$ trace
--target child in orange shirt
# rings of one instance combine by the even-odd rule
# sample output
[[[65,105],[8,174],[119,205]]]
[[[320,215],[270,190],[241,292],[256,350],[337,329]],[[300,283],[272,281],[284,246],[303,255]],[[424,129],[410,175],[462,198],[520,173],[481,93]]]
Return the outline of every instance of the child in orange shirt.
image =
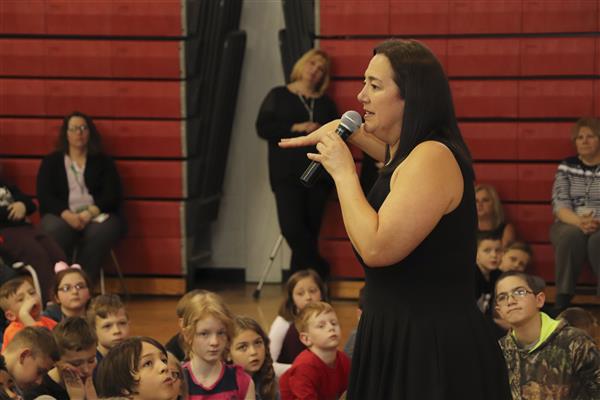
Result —
[[[0,288],[0,307],[4,311],[6,319],[10,322],[4,333],[2,348],[2,352],[12,339],[15,334],[27,326],[42,326],[52,330],[57,324],[55,320],[42,316],[42,311],[41,298],[27,277],[17,277],[3,284]]]

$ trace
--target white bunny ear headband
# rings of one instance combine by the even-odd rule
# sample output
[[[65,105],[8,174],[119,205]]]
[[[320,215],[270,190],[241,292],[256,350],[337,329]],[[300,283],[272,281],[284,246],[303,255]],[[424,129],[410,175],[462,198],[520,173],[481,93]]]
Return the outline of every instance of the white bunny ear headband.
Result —
[[[81,270],[82,269],[80,265],[78,264],[72,264],[70,267],[66,262],[62,261],[60,261],[56,263],[54,267],[54,271],[55,273],[59,273],[61,271],[66,270],[72,268]]]

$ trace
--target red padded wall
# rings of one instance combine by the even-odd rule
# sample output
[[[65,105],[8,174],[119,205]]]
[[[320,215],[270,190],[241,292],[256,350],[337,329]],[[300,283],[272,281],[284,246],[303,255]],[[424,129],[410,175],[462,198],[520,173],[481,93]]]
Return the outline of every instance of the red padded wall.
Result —
[[[114,158],[122,179],[125,199],[123,212],[128,221],[128,236],[115,248],[125,274],[180,275],[184,272],[188,239],[183,219],[190,205],[188,189],[188,163],[196,163],[194,143],[188,143],[187,132],[192,123],[194,130],[200,121],[186,116],[186,91],[185,40],[188,34],[186,18],[199,9],[184,0],[153,0],[149,2],[129,0],[1,0],[0,5],[0,153],[3,178],[13,182],[28,194],[35,195],[35,181],[41,157],[53,150],[63,116],[75,110],[91,115],[102,135],[104,150]],[[37,213],[32,220],[40,221]]]

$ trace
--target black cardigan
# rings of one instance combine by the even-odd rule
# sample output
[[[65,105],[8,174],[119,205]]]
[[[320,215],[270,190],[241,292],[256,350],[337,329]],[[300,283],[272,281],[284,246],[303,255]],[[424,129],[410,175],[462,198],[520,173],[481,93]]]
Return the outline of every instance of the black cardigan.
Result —
[[[122,189],[119,175],[113,160],[108,156],[103,154],[87,155],[84,176],[84,180],[90,194],[93,198],[95,204],[102,212],[118,214],[122,197]],[[69,209],[69,195],[68,180],[64,162],[64,152],[53,152],[43,159],[37,175],[37,194],[42,215],[49,213],[60,216],[63,211]]]
[[[304,135],[304,133],[291,131],[291,125],[308,121],[310,116],[297,95],[292,93],[284,85],[272,89],[263,101],[256,122],[256,127],[258,135],[269,142],[269,177],[272,188],[282,181],[289,179],[297,180],[311,161],[306,157],[306,152],[316,152],[314,148],[303,148],[283,149],[278,146],[278,142],[283,138],[290,138]],[[326,94],[314,100],[314,121],[322,125],[339,117],[335,104]]]

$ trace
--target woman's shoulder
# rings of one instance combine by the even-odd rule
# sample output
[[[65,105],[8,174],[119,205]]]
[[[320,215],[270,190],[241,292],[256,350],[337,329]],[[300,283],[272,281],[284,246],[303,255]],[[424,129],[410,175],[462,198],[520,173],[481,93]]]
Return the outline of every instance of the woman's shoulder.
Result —
[[[444,142],[436,140],[428,140],[417,144],[411,152],[407,155],[407,160],[420,161],[426,162],[429,164],[449,164],[457,162],[455,155],[451,148]]]

